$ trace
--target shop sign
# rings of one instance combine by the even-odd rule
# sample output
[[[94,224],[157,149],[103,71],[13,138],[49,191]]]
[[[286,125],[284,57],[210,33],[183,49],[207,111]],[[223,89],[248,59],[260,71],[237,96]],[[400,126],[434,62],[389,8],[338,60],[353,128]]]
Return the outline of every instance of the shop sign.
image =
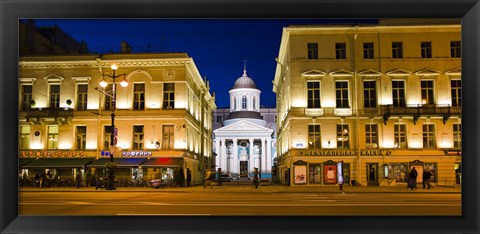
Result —
[[[80,157],[86,156],[86,153],[83,151],[23,151],[20,153],[22,157],[68,157],[73,156],[71,157],[82,156]]]
[[[356,156],[357,154],[357,150],[324,150],[318,149],[320,150],[299,150],[298,156]],[[370,150],[362,149],[358,151],[361,157],[362,156],[389,156],[392,154],[392,150],[382,149],[374,149]]]
[[[137,156],[141,157],[145,156],[145,157],[149,156],[148,157],[152,156],[152,152],[144,151],[125,151],[127,152],[122,152],[122,156],[128,156],[126,157],[130,156],[133,157]]]

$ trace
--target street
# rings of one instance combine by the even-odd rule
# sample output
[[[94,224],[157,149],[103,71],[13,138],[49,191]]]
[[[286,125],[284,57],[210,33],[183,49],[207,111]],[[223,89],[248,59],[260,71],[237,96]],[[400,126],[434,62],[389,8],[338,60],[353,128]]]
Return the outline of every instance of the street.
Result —
[[[188,190],[156,190],[152,189],[143,191],[96,191],[92,189],[60,191],[20,191],[19,196],[19,215],[26,215],[134,215],[152,215],[156,216],[167,215],[273,215],[389,215],[399,216],[422,215],[461,215],[461,193],[404,192],[400,193],[372,192],[367,193],[313,192],[288,192],[288,190],[280,192],[270,192],[264,188],[257,190],[253,189],[249,186],[231,188],[223,188],[207,189],[196,188]]]

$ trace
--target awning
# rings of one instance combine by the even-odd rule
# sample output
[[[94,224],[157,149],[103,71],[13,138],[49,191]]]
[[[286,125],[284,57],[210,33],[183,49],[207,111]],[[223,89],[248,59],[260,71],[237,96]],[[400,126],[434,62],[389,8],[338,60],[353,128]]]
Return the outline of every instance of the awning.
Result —
[[[169,157],[165,158],[152,158],[146,161],[142,164],[142,167],[181,167],[181,164],[183,160],[183,158],[174,158]]]
[[[84,166],[94,160],[93,158],[70,158],[66,159],[48,158],[42,158],[31,161],[27,164],[23,165],[20,166],[23,168],[80,168]]]
[[[138,166],[147,159],[143,158],[114,158],[113,162],[118,166],[116,167],[138,167]],[[109,158],[101,158],[99,159],[94,161],[90,164],[86,166],[90,167],[101,168],[105,167],[106,163],[111,161],[110,160]]]
[[[34,160],[36,159],[30,158],[20,158],[19,160],[19,164],[17,164],[21,167],[22,167],[27,164],[33,161]]]

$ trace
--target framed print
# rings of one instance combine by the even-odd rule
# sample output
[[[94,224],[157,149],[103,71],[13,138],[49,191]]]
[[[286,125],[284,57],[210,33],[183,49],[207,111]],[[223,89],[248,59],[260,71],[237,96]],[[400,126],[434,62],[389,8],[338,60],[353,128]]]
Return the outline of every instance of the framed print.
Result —
[[[19,2],[0,0],[1,24],[0,135],[1,233],[359,233],[477,233],[479,145],[478,87],[480,46],[479,29],[480,6],[477,0],[365,1],[280,1],[243,2],[210,0],[194,1],[24,1]],[[115,40],[104,45],[118,44],[120,49],[105,48],[67,56],[60,61],[49,61],[38,55],[23,56],[22,23],[29,20],[117,21],[116,30],[89,31],[89,27],[74,28],[75,33],[92,36],[108,31]],[[399,198],[408,193],[423,199],[435,194],[420,190],[423,171],[430,172],[430,185],[461,191],[444,193],[461,201],[451,206],[459,210],[458,215],[434,215],[439,203],[432,203],[432,212],[426,214],[419,208],[415,214],[382,215],[383,200],[365,202],[356,198],[369,189],[397,189],[393,194]],[[122,40],[129,35],[146,38],[155,33],[157,42],[170,35],[175,35],[160,46],[187,44],[192,47],[171,48],[138,62],[135,57],[136,48]],[[399,31],[411,33],[414,21],[419,19],[429,22],[456,22],[455,26],[444,29],[455,36],[430,41],[421,37],[422,30],[415,29],[415,37],[399,41]],[[200,22],[216,21],[219,28],[223,20],[244,24],[242,30],[210,33],[202,40],[185,42],[204,32]],[[27,196],[49,195],[44,186],[70,186],[68,193],[56,202],[43,198],[27,201],[20,190],[27,186],[32,192]],[[302,23],[316,20],[322,24],[280,26],[275,37],[264,31],[258,21],[297,20]],[[129,21],[146,21],[151,19],[168,21],[169,27],[152,26],[142,34],[130,29]],[[226,70],[212,69],[217,64],[232,63],[231,48],[237,49],[238,76],[231,80]],[[370,213],[339,213],[330,198],[338,202],[347,200]],[[222,180],[224,188],[242,185],[249,188],[239,193],[217,193],[203,185],[215,183]],[[275,106],[275,114],[264,118],[260,113],[264,96]],[[247,49],[273,46],[276,53],[266,56],[255,50],[245,57]],[[412,165],[417,168],[416,191],[408,191]],[[186,53],[221,54],[213,59],[191,59]],[[90,200],[80,203],[72,198],[87,190],[81,187],[88,185]],[[26,204],[36,204],[41,212],[24,214],[21,207]],[[179,32],[175,21],[191,21],[190,30]],[[253,168],[257,168],[261,186],[256,190],[252,187]],[[121,188],[143,186],[144,194],[136,196]],[[39,44],[37,52],[55,51],[53,43]],[[333,210],[330,215],[312,215],[306,211],[316,209]],[[441,59],[441,68],[414,67]],[[212,80],[202,72],[209,67],[220,77]],[[135,210],[139,205],[151,212],[123,213],[118,210]],[[219,213],[193,212],[196,208],[207,206]],[[201,191],[198,197],[188,197],[188,186]],[[271,75],[254,76],[256,70],[271,69]],[[230,115],[213,115],[213,108],[227,110]],[[255,212],[227,213],[234,207]],[[206,52],[201,44],[207,41],[215,45]],[[204,177],[209,165],[216,176]],[[143,110],[153,114],[144,119],[138,116]],[[167,199],[184,196],[184,200],[171,203]],[[185,53],[171,61],[165,58],[177,53]],[[289,206],[301,207],[294,213],[288,213]],[[140,50],[149,52],[155,45],[149,44]],[[213,134],[215,123],[224,131]],[[257,133],[256,139],[238,133]],[[394,63],[401,63],[411,69],[394,67]],[[112,85],[127,80],[128,87]],[[275,193],[265,192],[275,187],[283,188]],[[425,205],[413,200],[411,208]],[[250,121],[235,121],[239,114]],[[259,47],[254,44],[265,39],[270,40]],[[214,88],[224,85],[225,90],[217,93]],[[341,194],[336,186],[339,182],[344,186]],[[122,66],[109,66],[118,59]],[[105,89],[95,87],[105,80]],[[249,41],[253,28],[258,34]],[[302,192],[290,194],[290,187]],[[242,196],[233,203],[230,196]],[[101,212],[104,203],[112,206]],[[335,40],[324,39],[330,33]],[[55,49],[64,49],[70,45],[65,44]],[[242,47],[232,42],[240,40]],[[47,112],[56,116],[41,116]],[[49,33],[38,29],[37,34]]]

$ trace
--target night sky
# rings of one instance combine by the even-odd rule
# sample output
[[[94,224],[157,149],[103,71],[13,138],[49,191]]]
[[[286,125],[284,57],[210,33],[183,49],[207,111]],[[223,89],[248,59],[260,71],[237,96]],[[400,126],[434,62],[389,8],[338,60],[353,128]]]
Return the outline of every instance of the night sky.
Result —
[[[243,74],[244,60],[247,60],[247,74],[255,81],[257,86],[261,91],[261,105],[269,107],[275,107],[275,94],[272,90],[272,86],[276,65],[275,59],[278,55],[282,32],[282,28],[289,25],[308,24],[351,24],[357,22],[373,23],[373,20],[359,20],[297,19],[270,19],[266,20],[254,19],[218,19],[210,20],[188,19],[68,19],[35,19],[36,26],[51,26],[56,25],[78,41],[84,40],[92,52],[98,52],[107,51],[109,47],[119,49],[121,41],[127,41],[133,48],[149,46],[163,52],[184,52],[193,58],[202,77],[206,77],[210,82],[210,92],[216,94],[216,103],[218,108],[229,107],[229,96],[228,91],[233,87],[235,80]]]

